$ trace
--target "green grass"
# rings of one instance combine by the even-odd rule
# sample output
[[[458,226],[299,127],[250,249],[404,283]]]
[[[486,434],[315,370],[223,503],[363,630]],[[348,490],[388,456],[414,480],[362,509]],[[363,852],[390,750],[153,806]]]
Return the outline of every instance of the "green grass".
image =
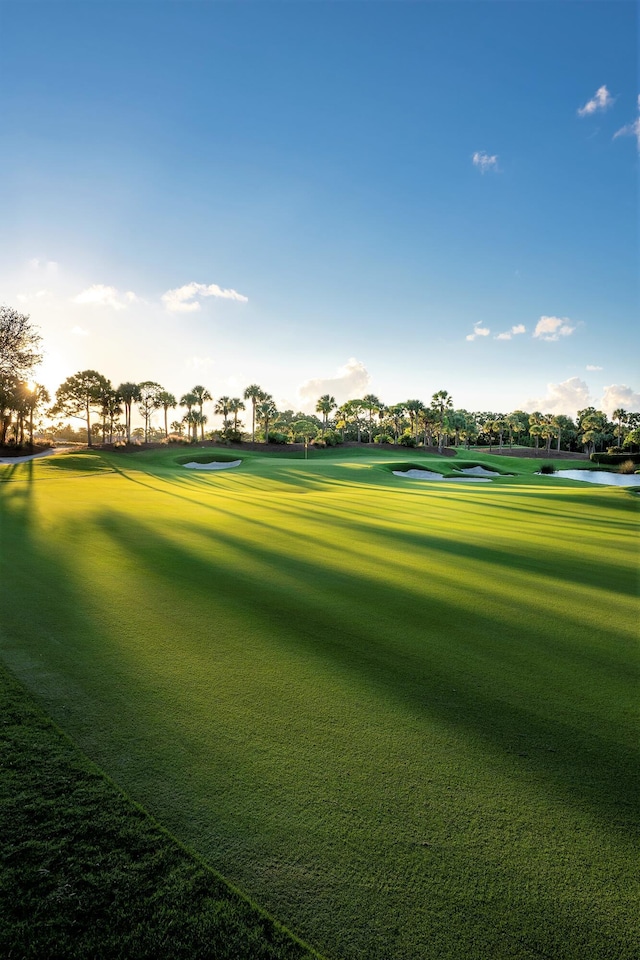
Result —
[[[0,667],[0,749],[3,763],[0,784],[0,834],[3,858],[0,873],[0,956],[38,960],[45,957],[86,958],[170,958],[232,960],[250,957],[265,960],[310,960],[314,955],[235,892],[207,867],[174,841],[100,773],[44,715],[5,670]]]
[[[66,469],[64,455],[6,468],[0,476],[1,633],[2,657],[76,743],[157,820],[284,924],[331,958],[577,958],[630,960],[638,955],[636,852],[638,800],[637,657],[637,496],[624,489],[591,488],[552,476],[535,477],[539,462],[461,452],[455,459],[376,449],[316,450],[310,460],[241,452],[242,466],[210,474],[187,471],[173,450],[91,456],[91,470]],[[484,484],[427,484],[395,477],[388,468],[406,463],[449,472],[468,461],[514,473]]]

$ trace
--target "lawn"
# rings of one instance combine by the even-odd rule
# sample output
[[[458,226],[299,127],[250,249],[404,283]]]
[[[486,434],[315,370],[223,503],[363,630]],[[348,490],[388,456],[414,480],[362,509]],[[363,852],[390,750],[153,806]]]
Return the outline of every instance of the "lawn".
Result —
[[[487,483],[423,483],[393,476],[394,464],[424,466],[450,474],[457,460],[374,449],[314,452],[309,460],[244,453],[242,467],[212,472],[186,470],[183,449],[127,454],[76,453],[0,468],[1,658],[77,745],[165,828],[285,925],[332,960],[550,957],[631,960],[640,952],[637,918],[638,731],[637,722],[637,494],[535,475],[539,462],[461,453],[461,457],[515,474]]]

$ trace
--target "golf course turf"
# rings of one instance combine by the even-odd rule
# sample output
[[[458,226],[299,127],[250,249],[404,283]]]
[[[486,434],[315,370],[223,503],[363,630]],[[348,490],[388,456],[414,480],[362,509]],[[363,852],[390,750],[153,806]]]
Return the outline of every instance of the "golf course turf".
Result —
[[[190,471],[182,463],[215,457],[213,451],[166,449],[134,453],[78,452],[0,468],[1,659],[73,742],[167,830],[274,917],[331,960],[424,960],[550,957],[631,960],[639,955],[637,860],[638,794],[637,493],[535,475],[541,461],[472,454],[446,459],[378,448],[313,451],[309,460],[240,451],[237,469]],[[496,469],[501,475],[487,483],[423,483],[392,474],[413,467],[452,475],[467,464]]]

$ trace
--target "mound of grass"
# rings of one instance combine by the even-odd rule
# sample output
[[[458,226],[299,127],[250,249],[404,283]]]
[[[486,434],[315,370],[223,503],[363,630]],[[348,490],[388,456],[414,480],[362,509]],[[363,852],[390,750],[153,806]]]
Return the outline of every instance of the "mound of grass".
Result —
[[[0,669],[0,818],[3,861],[0,873],[0,955],[38,960],[45,957],[86,958],[210,958],[214,960],[236,960],[241,957],[269,960],[311,960],[312,953],[228,886],[159,827],[95,767],[55,727],[4,669]]]
[[[212,452],[196,452],[179,456],[175,458],[175,462],[181,465],[193,462],[204,464],[208,464],[214,462],[223,462],[221,463],[233,462],[241,458],[237,454],[231,455],[227,453],[221,453],[216,451]]]

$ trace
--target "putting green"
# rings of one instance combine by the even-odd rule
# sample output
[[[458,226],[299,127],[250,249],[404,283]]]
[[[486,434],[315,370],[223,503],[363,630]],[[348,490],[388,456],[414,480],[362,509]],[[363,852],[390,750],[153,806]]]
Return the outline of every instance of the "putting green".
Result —
[[[164,825],[290,928],[331,958],[582,958],[629,958],[638,956],[636,827],[637,823],[637,494],[534,475],[539,462],[474,455],[473,463],[516,474],[477,484],[406,481],[391,472],[408,466],[404,452],[351,450],[314,452],[310,461],[242,452],[239,470],[186,471],[172,450],[127,454],[74,453],[3,468],[0,473],[1,657],[85,752]],[[411,451],[411,466],[453,474],[465,458],[428,458]]]

